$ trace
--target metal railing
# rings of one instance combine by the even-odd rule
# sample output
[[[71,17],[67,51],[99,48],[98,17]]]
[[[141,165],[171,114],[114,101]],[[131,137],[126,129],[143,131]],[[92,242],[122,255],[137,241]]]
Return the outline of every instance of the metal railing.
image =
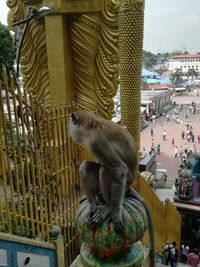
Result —
[[[83,159],[90,158],[89,154],[83,147],[76,144],[68,138],[67,129],[69,113],[76,108],[74,105],[67,104],[45,110],[39,100],[35,99],[17,84],[15,86],[13,77],[9,75],[9,82],[4,69],[3,74],[3,80],[0,84],[0,195],[0,231],[30,238],[36,238],[45,241],[50,241],[49,229],[52,224],[56,224],[61,226],[64,239],[66,256],[66,267],[70,264],[79,252],[77,233],[75,229],[75,214],[81,197],[83,192],[78,173],[79,166]]]

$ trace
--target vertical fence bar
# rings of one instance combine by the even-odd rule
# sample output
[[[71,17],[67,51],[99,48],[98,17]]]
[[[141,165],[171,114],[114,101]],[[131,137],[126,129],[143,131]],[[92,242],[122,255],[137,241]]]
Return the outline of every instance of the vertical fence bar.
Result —
[[[13,77],[10,73],[10,79],[11,83],[10,90],[12,97],[13,104],[14,116],[13,125],[15,125],[16,135],[16,144],[14,142],[13,146],[14,162],[14,166],[15,180],[17,197],[19,212],[19,219],[21,231],[21,235],[24,235],[24,229],[23,216],[21,199],[20,188],[19,171],[20,173],[19,167],[23,168],[21,163],[21,146],[20,142],[19,129],[17,113],[17,109],[16,98],[14,90],[14,82]],[[16,149],[15,148],[16,145]]]
[[[67,159],[67,155],[66,151],[67,145],[67,125],[65,124],[68,113],[67,115],[66,110],[66,104],[63,108],[62,106],[61,115],[61,133],[63,142],[62,151],[63,156],[64,176],[64,190],[65,196],[66,208],[64,216],[65,216],[65,220],[64,229],[66,229],[64,232],[64,240],[70,240],[70,229],[71,225],[70,221],[70,217],[68,213],[69,209],[69,205],[71,205],[71,200],[69,204],[69,163]],[[67,245],[70,243],[68,242],[69,243],[64,245],[66,245],[66,256],[68,266],[72,261],[71,256],[69,249],[69,245],[67,248]]]
[[[31,176],[30,174],[31,179],[30,183],[32,188],[31,194],[33,198],[32,201],[33,201],[34,209],[33,215],[34,221],[34,225],[36,225],[35,234],[36,235],[40,234],[39,228],[39,224],[38,205],[37,193],[36,172],[36,160],[37,140],[34,139],[35,116],[35,112],[34,107],[32,103],[32,98],[30,94],[29,99],[29,104],[27,101],[27,95],[25,92],[25,105],[28,109],[26,113],[26,120],[25,118],[28,135],[29,151],[29,162],[30,164],[29,171],[31,171]]]
[[[25,171],[26,169],[26,173],[29,178],[28,180],[30,181],[30,176],[28,163],[27,156],[27,148],[26,139],[25,122],[24,111],[23,107],[27,108],[24,104],[22,100],[22,94],[19,85],[17,86],[17,90],[19,105],[19,112],[21,120],[21,123],[22,133],[21,133],[24,146],[23,156],[22,160],[23,160],[20,173],[21,174],[22,184],[23,197],[24,205],[25,217],[27,233],[30,235],[29,219],[28,208],[28,204],[31,205],[28,203],[27,202],[27,191],[28,189],[28,194],[30,199],[30,187],[28,188],[26,188],[25,175]],[[33,219],[33,212],[31,212],[31,219]]]
[[[49,147],[49,157],[51,158],[51,162],[47,163],[50,167],[50,173],[51,171],[49,187],[50,192],[50,196],[52,200],[53,204],[52,211],[53,211],[54,219],[54,221],[52,217],[51,219],[51,223],[57,224],[57,207],[56,198],[56,194],[55,176],[55,165],[53,162],[53,157],[54,153],[53,151],[55,148],[53,146],[54,132],[52,129],[53,127],[53,119],[52,117],[50,121],[50,116],[51,112],[47,110],[46,112],[47,124],[47,136]]]
[[[69,138],[67,138],[66,143],[66,147],[65,153],[68,165],[68,185],[67,190],[68,206],[67,211],[69,215],[68,217],[69,219],[69,229],[68,240],[68,244],[65,245],[67,245],[68,253],[70,256],[70,263],[72,262],[74,258],[73,251],[73,242],[72,244],[73,234],[72,223],[73,219],[72,212],[72,204],[73,206],[72,199],[72,178],[71,165],[69,151],[70,145]],[[65,127],[67,130],[67,117],[69,113],[69,106],[65,106],[65,115],[66,117],[65,124],[66,122]]]
[[[47,225],[46,226],[47,240],[49,240],[49,233],[48,228],[51,223],[53,220],[52,215],[53,217],[52,211],[53,213],[52,198],[51,188],[50,184],[51,180],[51,175],[49,167],[50,165],[50,161],[52,165],[52,159],[49,157],[51,156],[50,151],[51,142],[48,139],[48,131],[47,120],[48,118],[47,113],[48,111],[43,110],[42,117],[42,126],[45,130],[43,138],[44,142],[44,161],[45,171],[44,169],[45,175],[45,184],[44,182],[45,191],[44,193],[46,197],[46,206],[45,210],[46,222]]]
[[[46,235],[45,237],[49,238],[49,234],[48,227],[49,226],[48,215],[47,210],[48,212],[47,205],[47,196],[46,185],[47,187],[46,180],[46,176],[45,153],[45,145],[46,147],[45,138],[46,133],[45,120],[44,113],[44,109],[42,106],[41,111],[41,125],[42,129],[41,134],[41,144],[40,148],[41,148],[40,152],[41,158],[40,156],[41,162],[41,181],[43,191],[42,189],[43,195],[42,193],[43,199],[43,208],[44,210],[43,215],[44,221],[43,219],[43,224],[44,230],[46,226],[45,234],[46,232]]]
[[[57,140],[58,150],[57,154],[58,156],[58,165],[60,170],[59,173],[59,187],[61,195],[61,202],[62,216],[64,216],[65,211],[65,207],[63,199],[64,194],[63,181],[63,160],[62,147],[63,145],[61,137],[61,124],[60,126],[61,117],[60,108],[56,107],[55,111],[55,115],[56,131]]]
[[[4,158],[7,162],[7,159],[5,153],[6,148],[4,147],[6,146],[5,141],[5,131],[3,123],[4,119],[4,114],[3,103],[2,99],[3,93],[2,87],[0,82],[0,124],[0,134],[1,132],[0,141],[0,163],[1,173],[3,185],[4,200],[5,204],[5,212],[7,219],[8,228],[7,231],[10,232],[11,232],[11,218],[10,214],[8,201],[7,186],[7,178],[5,170],[5,165]],[[4,214],[3,210],[4,208],[2,206],[2,214],[1,212],[2,220],[2,231],[4,230],[5,232],[4,218]]]
[[[53,155],[55,166],[55,176],[56,194],[56,199],[58,199],[57,207],[58,213],[58,221],[60,226],[61,224],[61,208],[60,210],[61,202],[61,192],[59,190],[59,180],[58,173],[59,168],[58,161],[58,137],[56,133],[56,123],[55,112],[56,111],[52,112],[52,116],[53,120],[52,119],[53,124],[52,125],[54,133],[53,146]]]
[[[38,221],[36,222],[39,233],[40,235],[40,227],[38,226],[41,226],[41,231],[42,239],[44,239],[44,227],[43,204],[42,188],[41,177],[41,163],[42,165],[40,154],[41,141],[40,134],[38,137],[37,134],[39,131],[39,125],[40,125],[37,113],[40,110],[35,110],[34,103],[32,106],[33,121],[32,119],[33,137],[34,138],[29,138],[30,142],[32,142],[32,139],[35,146],[34,152],[35,158],[35,165],[36,179],[35,177],[36,189],[34,190],[37,190],[36,195],[37,201],[35,199],[35,203],[39,203],[39,207],[37,204],[37,209],[39,209],[39,213],[37,210]],[[25,91],[25,95],[26,103],[24,104],[28,105],[27,100],[27,96]],[[28,130],[30,126],[28,124]],[[29,101],[32,103],[32,100]],[[36,139],[38,138],[39,140]]]
[[[16,160],[15,156],[16,156],[14,140],[14,136],[13,129],[11,112],[10,101],[9,93],[8,88],[8,83],[6,74],[6,70],[7,69],[3,68],[3,74],[4,86],[6,102],[6,106],[8,114],[8,125],[5,125],[5,121],[3,119],[3,125],[5,137],[6,146],[6,150],[8,167],[8,173],[10,189],[10,197],[12,209],[12,218],[14,230],[15,234],[17,231],[17,224],[16,209],[15,202],[14,189],[12,173],[11,160],[15,161],[14,162],[14,166],[16,164]],[[7,131],[10,131],[10,138],[11,143],[9,144],[7,136]]]

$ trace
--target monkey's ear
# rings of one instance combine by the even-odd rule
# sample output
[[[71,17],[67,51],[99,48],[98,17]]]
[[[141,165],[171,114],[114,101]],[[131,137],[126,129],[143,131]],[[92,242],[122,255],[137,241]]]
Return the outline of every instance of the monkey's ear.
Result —
[[[75,113],[71,113],[71,119],[73,124],[77,125],[78,123],[78,118],[76,114]]]

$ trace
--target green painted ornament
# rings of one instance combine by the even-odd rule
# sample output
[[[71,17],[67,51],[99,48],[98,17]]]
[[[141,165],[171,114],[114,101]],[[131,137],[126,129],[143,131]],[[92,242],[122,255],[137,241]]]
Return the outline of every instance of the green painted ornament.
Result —
[[[147,218],[145,210],[142,204],[138,201],[134,199],[130,198],[125,198],[123,204],[122,212],[124,227],[123,232],[119,233],[116,232],[112,223],[110,220],[110,216],[104,220],[101,224],[94,228],[89,225],[87,221],[87,214],[89,210],[89,204],[87,200],[82,203],[78,209],[77,214],[77,228],[80,233],[81,240],[86,243],[90,252],[101,257],[106,258],[115,256],[125,252],[129,250],[134,243],[142,239],[147,227]]]
[[[82,244],[80,253],[82,266],[87,267],[141,267],[143,263],[144,259],[144,249],[141,244],[140,242],[135,242],[125,253],[115,256],[116,257],[103,258],[98,256],[98,255],[91,253],[88,244],[84,243]]]

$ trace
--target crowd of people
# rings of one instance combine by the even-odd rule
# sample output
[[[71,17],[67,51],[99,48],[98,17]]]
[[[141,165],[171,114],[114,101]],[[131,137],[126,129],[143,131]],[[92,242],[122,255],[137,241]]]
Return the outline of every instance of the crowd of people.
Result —
[[[174,137],[171,137],[171,144],[173,148],[174,146],[174,157],[177,158],[181,158],[181,164],[182,164],[187,160],[188,156],[192,154],[193,153],[199,153],[200,151],[197,150],[196,144],[200,144],[200,132],[199,135],[195,136],[194,131],[194,126],[192,122],[188,120],[184,123],[179,117],[177,110],[175,108],[174,112],[174,115],[172,115],[171,120],[174,120],[175,122],[179,121],[183,126],[183,127],[180,138],[180,139],[184,142],[180,145],[177,144],[181,142],[177,142]],[[159,144],[155,144],[154,139],[154,131],[155,131],[152,126],[150,130],[151,142],[151,150],[156,151],[159,155],[161,152],[161,148],[162,144],[158,143]],[[164,128],[162,134],[162,140],[163,142],[169,139],[168,136],[167,132]],[[184,109],[184,105],[180,105],[179,110],[183,110]],[[187,109],[191,110],[191,105],[185,105]],[[170,118],[168,114],[166,116],[166,121],[170,121]],[[189,116],[186,113],[185,116],[188,119]]]
[[[164,115],[155,120],[144,132],[142,142],[143,150],[146,146],[159,154],[158,161],[159,167],[169,170],[170,175],[168,175],[170,181],[175,181],[180,166],[184,166],[189,163],[191,154],[196,153],[200,153],[200,104],[197,106],[189,104],[185,105],[176,105],[174,110],[170,110]],[[195,267],[200,266],[199,255],[200,251],[196,249],[191,249],[187,244],[183,244],[178,248],[175,241],[166,243],[163,249],[162,258],[163,264],[169,265],[173,267],[177,267],[177,262],[185,263],[188,266]],[[168,166],[173,167],[168,169]],[[177,167],[177,173],[175,172]],[[183,191],[184,195],[185,191]]]
[[[177,262],[181,262],[186,264],[189,266],[193,267],[197,267],[200,262],[200,252],[196,248],[192,250],[191,251],[188,245],[189,244],[182,244],[179,250],[177,247],[177,245],[175,241],[174,240],[171,244],[169,241],[167,241],[163,249],[162,256],[162,263],[166,265],[169,265],[169,263],[171,267],[175,267],[177,266]]]

